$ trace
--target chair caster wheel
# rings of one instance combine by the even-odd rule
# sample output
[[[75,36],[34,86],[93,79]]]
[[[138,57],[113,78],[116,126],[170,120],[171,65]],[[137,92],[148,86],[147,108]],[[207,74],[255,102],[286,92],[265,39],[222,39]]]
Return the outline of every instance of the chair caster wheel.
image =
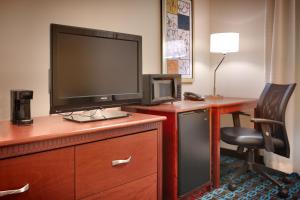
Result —
[[[285,188],[284,188],[280,189],[280,191],[278,192],[278,196],[282,198],[287,198],[289,194],[289,190]]]
[[[228,184],[228,188],[231,192],[232,191],[236,190],[237,186],[237,185],[233,183],[229,183],[231,184]]]

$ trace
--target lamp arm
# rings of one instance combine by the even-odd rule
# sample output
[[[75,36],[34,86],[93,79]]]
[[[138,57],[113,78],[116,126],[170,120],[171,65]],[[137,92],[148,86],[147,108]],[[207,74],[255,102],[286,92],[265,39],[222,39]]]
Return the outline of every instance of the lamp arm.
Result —
[[[223,58],[222,58],[217,66],[214,71],[214,83],[213,92],[213,96],[216,96],[216,73],[218,69],[224,60],[226,56],[226,54],[223,54]]]

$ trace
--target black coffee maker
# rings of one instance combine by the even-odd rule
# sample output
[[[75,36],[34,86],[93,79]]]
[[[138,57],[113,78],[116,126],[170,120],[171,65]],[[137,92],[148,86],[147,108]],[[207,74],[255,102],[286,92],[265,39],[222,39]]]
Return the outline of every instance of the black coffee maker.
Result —
[[[13,124],[26,125],[32,124],[33,123],[33,119],[31,119],[30,102],[30,101],[33,97],[33,91],[29,90],[11,90],[11,120]]]

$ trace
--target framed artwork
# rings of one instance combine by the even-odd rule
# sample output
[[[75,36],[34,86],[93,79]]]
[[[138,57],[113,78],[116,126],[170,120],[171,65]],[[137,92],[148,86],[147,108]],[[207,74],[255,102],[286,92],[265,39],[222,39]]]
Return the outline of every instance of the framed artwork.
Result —
[[[193,4],[192,0],[162,0],[162,74],[182,74],[182,81],[187,83],[193,81],[193,17],[193,10],[192,6]]]

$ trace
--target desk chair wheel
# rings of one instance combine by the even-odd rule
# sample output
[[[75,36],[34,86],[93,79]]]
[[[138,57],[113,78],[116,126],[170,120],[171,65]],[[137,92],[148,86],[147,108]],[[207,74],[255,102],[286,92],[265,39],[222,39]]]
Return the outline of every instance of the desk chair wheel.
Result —
[[[278,196],[282,198],[287,198],[289,195],[289,190],[286,188],[280,188],[280,191],[278,192]]]
[[[232,183],[230,183],[229,185],[228,183],[228,188],[231,192],[232,191],[236,190],[238,186],[236,184]]]

